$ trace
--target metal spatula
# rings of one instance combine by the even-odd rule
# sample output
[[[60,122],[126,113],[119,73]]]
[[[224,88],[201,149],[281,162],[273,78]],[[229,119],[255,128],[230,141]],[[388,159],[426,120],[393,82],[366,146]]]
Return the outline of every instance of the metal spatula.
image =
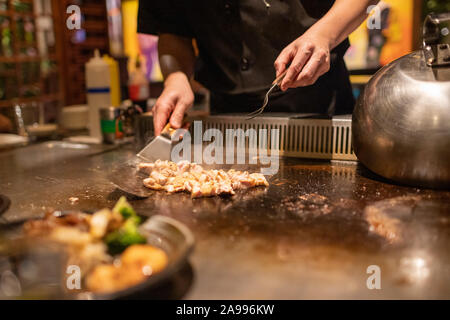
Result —
[[[150,162],[154,162],[157,160],[171,160],[171,155],[173,144],[172,139],[172,135],[177,131],[171,127],[170,123],[165,127],[160,136],[155,137],[152,142],[149,143],[144,149],[140,151],[137,155],[142,160]]]
[[[148,178],[148,174],[145,173],[138,170],[137,166],[141,161],[137,158],[134,159],[113,168],[108,177],[115,187],[121,191],[131,196],[139,198],[147,198],[151,196],[154,192],[144,186],[143,181],[144,179]]]
[[[171,160],[171,154],[174,143],[172,141],[172,137],[176,130],[171,127],[170,122],[164,129],[160,136],[156,137],[141,151],[137,154],[137,158],[131,160],[114,168],[109,175],[109,180],[120,190],[130,195],[140,198],[147,198],[155,192],[150,190],[143,185],[143,180],[148,178],[148,174],[141,172],[137,169],[138,164],[142,162],[154,162],[157,160]]]

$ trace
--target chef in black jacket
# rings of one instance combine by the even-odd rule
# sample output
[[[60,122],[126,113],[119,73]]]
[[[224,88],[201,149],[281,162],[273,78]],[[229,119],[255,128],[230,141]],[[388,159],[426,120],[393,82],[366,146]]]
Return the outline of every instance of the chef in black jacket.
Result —
[[[343,57],[349,46],[347,36],[362,23],[367,16],[368,7],[379,2],[372,0],[140,0],[139,11],[138,32],[159,35],[159,59],[166,86],[153,110],[155,133],[159,134],[168,121],[176,128],[180,128],[186,110],[193,104],[194,96],[189,81],[193,74],[195,79],[211,91],[211,108],[213,113],[239,112],[244,113],[253,111],[261,106],[266,92],[275,78],[289,68],[281,86],[282,91],[271,96],[268,111],[279,112],[318,113],[329,115],[351,113],[355,104],[347,71]],[[198,56],[194,52],[193,39],[197,42]]]

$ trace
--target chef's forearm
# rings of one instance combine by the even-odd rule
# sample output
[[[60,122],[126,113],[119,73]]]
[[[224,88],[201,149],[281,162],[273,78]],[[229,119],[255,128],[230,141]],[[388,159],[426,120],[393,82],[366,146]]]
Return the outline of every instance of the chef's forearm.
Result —
[[[330,42],[330,48],[332,49],[339,45],[344,40],[367,18],[368,14],[367,13],[369,6],[378,4],[379,0],[336,0],[333,6],[326,15],[311,27],[311,31],[314,31],[328,38]]]
[[[172,75],[179,74],[184,74],[189,80],[194,72],[195,54],[191,39],[171,34],[161,34],[159,38],[158,51],[159,49],[159,59],[162,73],[165,81],[168,81]]]

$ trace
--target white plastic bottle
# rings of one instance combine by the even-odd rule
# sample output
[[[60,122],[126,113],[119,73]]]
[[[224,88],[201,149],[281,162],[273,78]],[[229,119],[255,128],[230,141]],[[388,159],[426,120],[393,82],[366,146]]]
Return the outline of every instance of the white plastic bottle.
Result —
[[[111,81],[109,64],[100,56],[99,50],[96,50],[94,57],[90,59],[86,66],[86,76],[87,98],[89,109],[89,122],[90,136],[95,142],[102,143],[102,135],[100,123],[100,109],[111,107]]]

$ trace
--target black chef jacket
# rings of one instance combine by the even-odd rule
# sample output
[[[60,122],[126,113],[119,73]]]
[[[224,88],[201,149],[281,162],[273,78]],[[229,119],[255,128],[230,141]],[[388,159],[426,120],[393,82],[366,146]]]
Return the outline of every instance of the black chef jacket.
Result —
[[[265,94],[275,77],[274,62],[282,50],[294,40],[300,36],[331,8],[334,0],[266,0],[270,5],[269,9],[263,0],[140,0],[139,7],[138,32],[158,35],[164,33],[168,33],[195,39],[200,53],[195,65],[195,79],[211,91],[211,107],[213,113],[240,112],[249,112],[261,106]],[[285,112],[333,114],[351,113],[354,105],[352,91],[343,57],[349,45],[347,40],[331,52],[331,70],[311,86],[291,89],[285,93],[281,92],[272,94],[267,112]]]

